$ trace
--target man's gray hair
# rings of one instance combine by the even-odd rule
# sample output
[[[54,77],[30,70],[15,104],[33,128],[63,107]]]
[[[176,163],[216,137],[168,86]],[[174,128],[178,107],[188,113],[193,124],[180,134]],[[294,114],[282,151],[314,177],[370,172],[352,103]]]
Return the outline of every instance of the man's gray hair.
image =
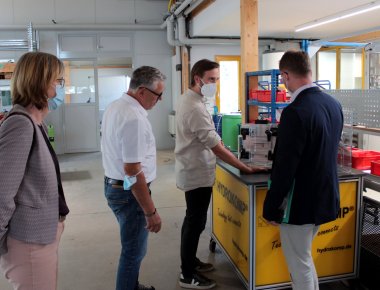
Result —
[[[134,71],[132,77],[129,87],[129,90],[134,91],[135,91],[140,87],[146,87],[153,90],[156,89],[156,83],[165,81],[166,80],[166,76],[157,69],[153,67],[147,66],[141,66]]]

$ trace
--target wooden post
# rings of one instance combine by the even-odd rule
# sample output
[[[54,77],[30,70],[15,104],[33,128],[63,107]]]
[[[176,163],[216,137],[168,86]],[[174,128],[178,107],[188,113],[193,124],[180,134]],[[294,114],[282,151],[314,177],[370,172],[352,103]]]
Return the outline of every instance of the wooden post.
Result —
[[[338,90],[340,89],[341,77],[341,48],[337,47],[336,50],[336,89]]]
[[[242,123],[252,122],[258,118],[258,106],[249,106],[249,120],[247,120],[246,112],[247,106],[246,86],[245,73],[247,72],[259,70],[259,64],[258,33],[258,0],[240,0],[241,30],[241,63],[242,75],[240,92],[241,91],[240,99],[242,116]],[[249,88],[257,89],[258,83],[258,77],[250,77],[249,84]]]
[[[181,91],[182,95],[189,87],[189,59],[187,49],[185,46],[181,46],[181,62],[182,66],[181,77],[182,80],[181,83],[182,86]]]
[[[365,89],[366,77],[365,73],[366,59],[366,52],[364,48],[362,48],[361,53],[362,53],[361,58],[362,63],[361,72],[361,89],[363,90]]]

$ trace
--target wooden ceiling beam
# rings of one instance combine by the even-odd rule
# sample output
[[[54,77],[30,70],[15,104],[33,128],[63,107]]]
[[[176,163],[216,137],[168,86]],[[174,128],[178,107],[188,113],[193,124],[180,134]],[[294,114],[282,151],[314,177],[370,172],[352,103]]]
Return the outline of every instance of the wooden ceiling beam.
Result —
[[[200,4],[191,12],[189,18],[190,16],[190,19],[194,18],[196,16],[201,12],[208,7],[217,0],[206,0],[204,1]]]
[[[336,40],[336,42],[360,42],[358,43],[365,42],[369,42],[380,39],[380,30],[376,31],[374,31],[370,32],[355,36],[349,37],[344,38]]]

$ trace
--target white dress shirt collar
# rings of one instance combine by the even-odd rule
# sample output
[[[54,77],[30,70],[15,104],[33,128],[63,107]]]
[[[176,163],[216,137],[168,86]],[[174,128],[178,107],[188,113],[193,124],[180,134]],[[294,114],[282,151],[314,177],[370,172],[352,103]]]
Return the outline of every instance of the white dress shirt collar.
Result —
[[[293,102],[296,98],[303,90],[313,87],[317,86],[316,84],[312,83],[308,84],[307,84],[298,88],[294,93],[291,93],[291,97],[290,102]]]
[[[147,116],[148,114],[147,110],[134,98],[126,93],[125,92],[122,96],[123,99],[138,109],[143,115],[143,116]]]

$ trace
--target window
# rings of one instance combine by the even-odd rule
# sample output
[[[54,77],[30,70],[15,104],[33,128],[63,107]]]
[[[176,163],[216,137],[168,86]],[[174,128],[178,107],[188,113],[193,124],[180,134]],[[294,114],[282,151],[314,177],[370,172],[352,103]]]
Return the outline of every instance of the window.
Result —
[[[331,89],[360,89],[364,88],[364,73],[363,50],[359,51],[355,49],[336,47],[321,49],[317,55],[317,80],[329,80],[331,84]]]
[[[216,98],[216,104],[219,113],[227,113],[236,112],[240,110],[239,96],[240,96],[240,56],[216,56],[216,60],[220,65],[220,81],[218,87],[218,92]]]

